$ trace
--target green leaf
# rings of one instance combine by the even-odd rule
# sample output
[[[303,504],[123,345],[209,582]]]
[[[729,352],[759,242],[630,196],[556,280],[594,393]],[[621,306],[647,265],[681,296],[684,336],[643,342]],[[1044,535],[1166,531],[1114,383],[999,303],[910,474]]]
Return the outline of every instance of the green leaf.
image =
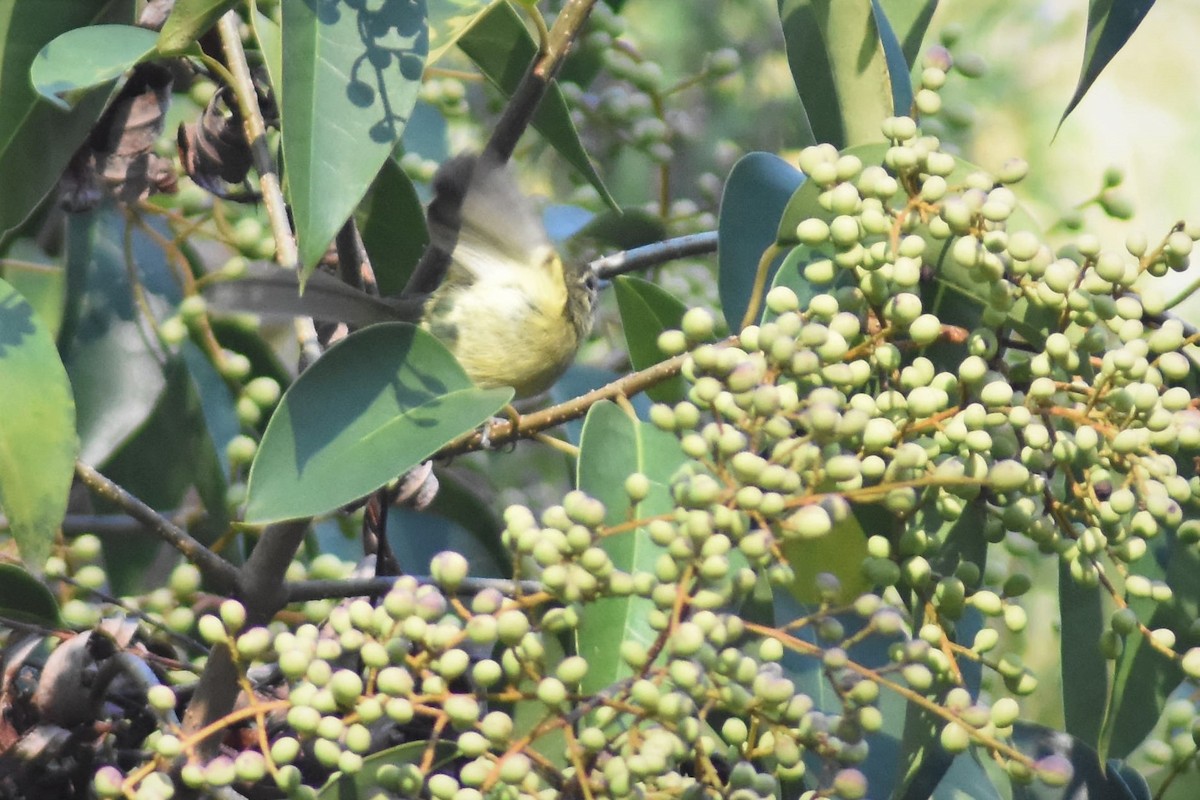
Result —
[[[814,296],[829,291],[834,287],[853,283],[853,276],[847,272],[838,272],[832,286],[817,286],[804,277],[804,267],[813,260],[821,256],[817,252],[803,245],[797,245],[790,250],[784,258],[772,281],[771,287],[783,286],[791,289],[797,295],[800,310],[806,309]],[[762,318],[766,320],[776,317],[768,310],[764,310]]]
[[[606,504],[606,524],[613,525],[635,518],[665,513],[674,507],[669,490],[670,479],[685,460],[675,437],[629,416],[624,410],[609,401],[594,404],[585,419],[578,461],[578,488]],[[648,647],[657,635],[648,622],[648,615],[653,606],[649,599],[631,596],[600,599],[583,607],[577,634],[577,653],[589,662],[589,669],[580,690],[588,696],[631,674],[630,668],[620,657],[620,644],[631,640]],[[650,570],[662,549],[652,543],[643,528],[603,538],[600,542],[618,570]],[[632,508],[623,487],[625,478],[635,471],[647,475],[652,489],[643,501]]]
[[[455,744],[442,740],[432,744],[427,741],[412,741],[383,750],[363,758],[361,767],[353,773],[335,772],[328,781],[315,795],[319,800],[372,800],[380,796],[380,770],[391,766],[420,764],[432,745],[434,754],[433,767],[437,768],[457,752]]]
[[[876,0],[877,8],[883,11],[889,24],[899,43],[909,70],[915,65],[930,22],[938,4],[938,0]]]
[[[105,22],[132,22],[134,4],[132,0],[39,0],[35,2],[7,2],[0,18],[0,98],[0,168],[0,235],[19,225],[54,187],[67,164],[100,116],[107,100],[107,92],[97,91],[90,94],[68,113],[38,96],[29,79],[29,70],[39,50],[61,33],[78,27]]]
[[[871,0],[778,0],[790,70],[817,141],[832,143],[838,148],[882,140],[881,122],[895,113],[891,72]]]
[[[516,688],[527,697],[514,702],[511,714],[514,722],[512,739],[519,740],[532,735],[539,725],[559,719],[559,712],[550,708],[535,697],[539,680],[525,673]],[[562,726],[555,726],[531,739],[530,748],[545,758],[547,762],[559,769],[565,769],[570,763],[569,757],[570,747]],[[546,675],[551,675],[567,656],[560,637],[546,634],[543,638],[544,653],[540,659]]]
[[[981,762],[979,755],[973,750],[956,756],[931,796],[932,800],[1002,800],[1002,796],[995,786]]]
[[[458,39],[458,46],[476,65],[490,82],[507,97],[511,96],[537,54],[537,45],[516,11],[507,2],[497,2],[475,17]],[[618,206],[589,159],[573,123],[565,99],[556,82],[547,89],[531,122],[533,126],[577,172],[591,184],[607,204],[615,210]]]
[[[58,605],[54,596],[44,584],[22,567],[14,564],[0,564],[0,616],[53,628],[61,624]]]
[[[182,505],[192,488],[196,488],[208,513],[189,527],[189,532],[203,542],[210,543],[223,533],[228,520],[224,476],[211,434],[207,428],[201,396],[197,390],[197,382],[184,359],[172,358],[164,366],[166,386],[152,412],[143,423],[105,462],[103,474],[151,507],[168,514]],[[137,536],[102,536],[107,571],[113,590],[123,594],[150,591],[153,578],[149,569],[166,545]],[[118,514],[121,509],[96,501],[103,510]]]
[[[429,239],[424,210],[413,184],[394,158],[389,158],[384,163],[358,213],[359,227],[381,295],[398,295],[403,289]]]
[[[735,164],[726,183],[720,206],[718,225],[718,287],[725,320],[731,330],[739,330],[753,293],[753,285],[759,262],[768,248],[774,244],[781,214],[804,179],[802,174],[794,167],[775,155],[756,152],[745,155]]]
[[[1168,659],[1151,647],[1141,634],[1133,634],[1125,637],[1123,652],[1117,660],[1099,750],[1101,757],[1125,758],[1138,747],[1157,722],[1169,694],[1183,680],[1183,674],[1177,662]],[[1131,565],[1131,572],[1153,581],[1167,581],[1167,574],[1161,564],[1175,562],[1170,565],[1195,570],[1200,569],[1200,558],[1188,552],[1190,547],[1168,548],[1160,534],[1156,546],[1145,556]],[[1129,606],[1141,621],[1152,630],[1159,627],[1169,627],[1175,630],[1186,630],[1192,618],[1180,621],[1178,611],[1147,598],[1128,598]]]
[[[30,79],[40,96],[68,111],[90,89],[111,82],[154,53],[157,35],[154,31],[130,25],[93,25],[65,32],[54,39],[39,52],[30,69]]]
[[[424,0],[385,4],[375,11],[345,3],[319,5],[312,2],[289,2],[282,5],[282,42],[281,128],[289,201],[297,234],[300,261],[306,278],[338,231],[362,199],[405,127],[419,90],[428,47]]]
[[[429,9],[429,32],[430,46],[429,65],[435,64],[455,46],[462,35],[490,6],[505,3],[505,0],[440,0]]]
[[[0,277],[8,281],[34,308],[42,322],[56,338],[64,315],[65,271],[60,261],[52,258],[31,239],[22,238],[14,241],[0,262]]]
[[[906,110],[913,107],[913,90],[910,75],[910,62],[906,57],[899,40],[878,0],[871,0],[873,16],[879,33],[879,38],[885,57],[892,95],[892,108]]]
[[[853,599],[869,589],[870,585],[862,573],[861,564],[867,556],[867,536],[856,512],[835,523],[829,534],[818,539],[783,541],[780,546],[786,561],[794,569],[795,577],[790,589],[797,600],[806,604],[818,604],[821,599],[816,586],[816,576],[821,573],[831,573],[841,581],[843,599]]]
[[[451,353],[430,334],[405,323],[384,323],[359,330],[330,349],[289,388],[268,424],[249,475],[246,521],[255,524],[324,514],[365,495],[424,460],[453,439],[474,429],[502,408],[513,396],[510,388],[484,390],[474,387]]]
[[[420,513],[404,508],[389,508],[387,534],[394,555],[404,570],[427,574],[433,557],[442,551],[453,551],[461,554],[469,561],[471,577],[504,579],[511,576],[511,560],[495,540],[496,529],[490,530],[492,540],[488,541],[480,533],[437,513]],[[444,484],[440,484],[438,493],[440,498]],[[361,549],[361,543],[351,542]]]
[[[678,298],[655,284],[635,277],[619,276],[613,282],[630,359],[634,370],[645,369],[668,358],[657,346],[658,336],[665,330],[680,328],[682,317],[688,308]],[[651,388],[646,393],[656,402],[677,402],[685,396],[685,386],[682,377],[678,375]]]
[[[1064,719],[1064,731],[1093,747],[1098,745],[1108,697],[1108,661],[1099,646],[1101,635],[1107,627],[1101,596],[1094,588],[1081,586],[1071,577],[1068,565],[1060,560],[1058,582],[1059,606],[1061,621],[1060,650]],[[1089,676],[1088,680],[1078,680],[1083,675]]]
[[[52,337],[29,304],[6,282],[0,280],[0,384],[4,389],[0,394],[0,502],[25,564],[39,571],[49,555],[53,540],[66,512],[69,489],[73,478],[76,452],[75,405],[67,375]]]
[[[1103,757],[1125,758],[1138,746],[1155,725],[1170,695],[1184,678],[1178,660],[1167,658],[1149,645],[1141,635],[1128,636],[1114,676],[1108,718],[1105,722],[1105,742],[1099,749]],[[1200,555],[1193,545],[1181,541],[1173,530],[1155,537],[1150,552],[1131,567],[1131,571],[1151,581],[1164,581],[1173,591],[1169,602],[1160,602],[1142,598],[1128,598],[1130,606],[1149,629],[1167,628],[1176,631],[1187,631],[1200,613]]]
[[[282,86],[283,79],[282,32],[281,27],[275,19],[256,11],[253,18],[253,30],[272,86],[278,91],[278,87]]]
[[[1087,34],[1083,62],[1075,90],[1059,122],[1059,126],[1078,104],[1104,68],[1125,44],[1154,4],[1154,0],[1089,0]]]
[[[223,491],[225,487],[224,476],[231,474],[231,467],[226,452],[227,447],[231,440],[240,434],[241,428],[236,410],[235,399],[224,379],[200,349],[190,341],[185,341],[181,349],[181,356],[186,367],[192,388],[198,401],[202,424],[196,433],[204,436],[204,442],[212,451],[212,457],[216,463],[219,484],[216,488]],[[217,513],[210,500],[220,499],[223,511],[224,494],[219,498],[204,497],[206,507],[211,515]]]
[[[99,467],[149,418],[166,385],[164,374],[165,355],[134,299],[123,248],[125,219],[113,210],[92,214],[68,216],[68,284],[77,283],[77,301],[72,303],[60,334],[65,362],[77,403],[81,461]],[[166,317],[179,302],[179,290],[162,252],[141,231],[133,231],[131,254],[143,295],[155,313]]]
[[[158,50],[165,55],[180,55],[193,47],[198,39],[210,29],[223,14],[239,5],[238,0],[176,0],[171,12],[162,27],[157,42]]]

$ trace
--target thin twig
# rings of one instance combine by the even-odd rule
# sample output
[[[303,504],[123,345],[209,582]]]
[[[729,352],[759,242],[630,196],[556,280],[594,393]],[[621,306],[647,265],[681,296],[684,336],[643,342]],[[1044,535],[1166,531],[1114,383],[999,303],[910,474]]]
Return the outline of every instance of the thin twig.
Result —
[[[297,247],[288,220],[285,203],[276,169],[267,144],[265,124],[259,106],[256,92],[238,31],[239,19],[237,12],[231,10],[221,17],[217,26],[229,70],[233,79],[231,87],[236,100],[255,168],[259,176],[260,189],[276,246],[276,262],[286,268],[295,268],[297,264]]]
[[[434,457],[444,458],[483,449],[485,440],[490,447],[498,447],[535,434],[577,418],[583,417],[594,404],[602,400],[615,400],[618,396],[631,397],[679,374],[687,356],[686,354],[663,361],[648,368],[625,376],[605,386],[550,408],[520,416],[516,422],[501,420],[492,423],[488,429],[486,440],[479,430],[465,435],[443,447]]]
[[[716,231],[704,232],[677,237],[601,257],[590,262],[589,267],[599,278],[607,280],[619,275],[647,269],[678,259],[709,254],[716,252],[718,243],[718,235]]]
[[[80,480],[95,494],[117,505],[133,518],[139,521],[195,564],[218,591],[227,592],[237,586],[238,576],[237,569],[210,550],[203,544],[128,492],[88,465],[77,460],[75,471]]]
[[[376,596],[386,594],[398,580],[396,576],[384,577],[358,578],[331,580],[310,580],[293,582],[286,585],[288,603],[294,603],[322,599]],[[540,592],[544,589],[539,582],[530,580],[520,581],[486,578],[465,578],[455,591],[458,596],[472,596],[486,589],[495,590],[508,597]],[[422,585],[437,583],[432,578],[425,576],[412,576]]]

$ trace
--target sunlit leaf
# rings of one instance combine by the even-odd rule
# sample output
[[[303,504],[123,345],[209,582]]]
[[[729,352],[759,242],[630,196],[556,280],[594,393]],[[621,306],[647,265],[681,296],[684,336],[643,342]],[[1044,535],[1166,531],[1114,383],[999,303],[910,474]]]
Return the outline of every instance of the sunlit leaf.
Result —
[[[775,155],[757,152],[746,155],[735,164],[725,185],[719,212],[718,285],[724,317],[731,330],[739,330],[751,299],[757,269],[764,254],[775,242],[780,217],[793,194],[804,180],[803,175],[794,167]],[[776,257],[763,289],[767,287],[781,259]]]
[[[424,0],[402,3],[387,3],[369,10],[365,5],[289,2],[282,5],[282,42],[281,130],[289,200],[297,235],[300,261],[306,277],[367,191],[406,125],[419,91],[428,47]]]
[[[0,280],[0,384],[4,389],[0,394],[0,503],[26,566],[39,571],[47,558],[66,510],[69,490],[73,476],[77,444],[75,434],[75,404],[65,368],[59,358],[53,337],[28,303],[7,282]]]
[[[128,25],[94,25],[69,31],[58,36],[40,51],[31,66],[30,77],[35,88],[42,97],[64,109],[70,109],[88,90],[114,80],[155,52],[157,34],[147,29]]]
[[[616,404],[605,401],[592,406],[583,426],[578,463],[578,488],[606,504],[606,524],[615,525],[633,518],[668,512],[673,507],[668,482],[685,459],[675,437],[634,418]],[[603,598],[582,608],[576,651],[588,661],[589,669],[580,689],[585,693],[593,693],[632,673],[619,654],[620,643],[628,640],[647,646],[656,636],[647,619],[653,605],[647,598],[633,596]],[[601,544],[617,568],[625,571],[650,570],[661,549],[652,543],[643,527],[603,538]],[[624,479],[634,472],[645,474],[652,488],[644,500],[632,507],[624,488]]]
[[[644,369],[662,361],[667,357],[657,346],[658,336],[665,330],[678,329],[687,307],[683,302],[662,288],[648,281],[628,276],[615,278],[614,285],[630,359],[635,370]],[[649,389],[647,394],[657,402],[677,402],[683,399],[685,388],[682,377],[676,376]]]
[[[199,38],[210,29],[224,13],[238,5],[237,0],[175,0],[173,7],[158,36],[158,48],[163,54],[170,55],[181,54],[194,46]]]
[[[470,431],[499,411],[513,396],[510,388],[482,390],[473,386],[452,354],[430,334],[402,322],[373,325],[344,339],[328,351],[289,388],[269,422],[250,472],[246,520],[255,524],[323,514],[364,496],[422,461],[456,437]]]
[[[877,7],[883,11],[900,45],[904,57],[910,69],[915,66],[929,24],[938,5],[938,0],[875,0]]]
[[[1078,104],[1104,68],[1125,44],[1154,4],[1154,0],[1089,0],[1087,34],[1083,61],[1075,90],[1060,119],[1060,125]]]
[[[892,75],[871,0],[778,0],[789,65],[813,132],[818,142],[828,142],[839,148],[883,139],[879,124],[896,112]]]
[[[0,20],[0,98],[0,166],[0,235],[16,226],[29,215],[55,185],[67,164],[99,117],[107,100],[108,89],[91,92],[68,113],[38,95],[29,79],[30,67],[41,48],[63,32],[91,24],[133,22],[133,0],[38,0],[34,2],[8,2]]]

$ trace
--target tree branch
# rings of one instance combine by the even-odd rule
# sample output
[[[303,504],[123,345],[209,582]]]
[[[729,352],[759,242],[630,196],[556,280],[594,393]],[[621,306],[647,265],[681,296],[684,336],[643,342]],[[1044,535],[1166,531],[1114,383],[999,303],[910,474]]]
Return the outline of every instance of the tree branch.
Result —
[[[235,567],[211,551],[207,547],[128,492],[83,462],[77,461],[75,470],[78,477],[94,494],[117,505],[133,518],[140,522],[195,564],[218,592],[229,592],[238,585],[238,572]]]
[[[516,421],[500,420],[493,422],[487,429],[487,447],[498,447],[536,434],[585,415],[592,405],[602,400],[615,400],[619,397],[631,397],[678,374],[687,357],[686,353],[625,376],[605,386],[550,408],[520,416]],[[443,458],[483,449],[485,439],[482,432],[476,431],[465,435],[443,447],[432,457]]]
[[[673,260],[717,252],[718,236],[717,231],[706,231],[699,233],[682,236],[601,257],[590,262],[589,267],[601,279],[608,280],[618,275],[644,270]]]

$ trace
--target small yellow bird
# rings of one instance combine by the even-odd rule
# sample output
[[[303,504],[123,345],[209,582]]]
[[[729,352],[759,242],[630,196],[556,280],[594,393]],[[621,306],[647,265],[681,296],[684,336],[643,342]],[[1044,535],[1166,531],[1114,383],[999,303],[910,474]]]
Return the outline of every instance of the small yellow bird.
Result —
[[[485,388],[511,386],[520,400],[546,391],[568,367],[592,326],[598,279],[587,265],[567,265],[554,249],[531,201],[521,192],[507,166],[486,156],[462,155],[445,162],[433,178],[434,197],[427,212],[431,243],[401,297],[387,298],[372,297],[319,270],[311,275],[301,296],[294,273],[269,266],[254,266],[244,279],[214,284],[205,291],[213,306],[227,310],[300,315],[358,325],[397,319],[416,323],[446,344],[475,384]]]
[[[485,157],[459,156],[443,164],[432,181],[435,194],[428,211],[431,247],[449,255],[444,274],[424,304],[420,325],[446,344],[475,383],[482,387],[511,386],[519,399],[547,390],[572,362],[578,348],[591,330],[598,280],[588,267],[567,265],[555,251],[531,202],[521,193],[508,168]],[[413,278],[419,290],[421,279]]]

